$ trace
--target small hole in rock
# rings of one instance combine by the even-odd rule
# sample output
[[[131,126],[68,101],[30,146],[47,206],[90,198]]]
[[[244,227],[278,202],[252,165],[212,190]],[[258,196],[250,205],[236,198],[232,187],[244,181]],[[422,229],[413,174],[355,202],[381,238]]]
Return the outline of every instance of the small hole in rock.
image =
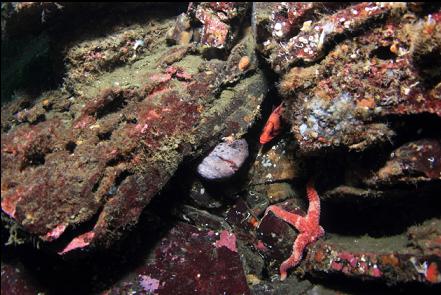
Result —
[[[369,56],[372,58],[372,57],[376,57],[382,60],[396,59],[396,55],[391,51],[389,46],[381,46],[377,48],[373,50],[372,50]]]
[[[135,117],[131,118],[127,118],[126,121],[127,123],[136,124],[137,124],[138,121],[137,118],[133,118]]]
[[[29,157],[28,158],[29,165],[34,166],[43,165],[45,162],[45,155],[42,153],[37,153],[33,154]]]
[[[68,150],[71,154],[73,154],[77,146],[77,144],[75,142],[71,141],[69,141],[66,145],[65,147],[67,151]]]
[[[105,140],[109,140],[112,134],[112,132],[110,131],[108,132],[100,133],[99,132],[98,137],[101,141]]]

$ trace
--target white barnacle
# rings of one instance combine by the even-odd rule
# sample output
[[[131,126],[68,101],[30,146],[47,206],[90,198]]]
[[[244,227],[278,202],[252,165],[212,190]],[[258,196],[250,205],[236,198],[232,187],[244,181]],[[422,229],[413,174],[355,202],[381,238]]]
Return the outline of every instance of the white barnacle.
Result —
[[[307,129],[307,125],[304,123],[299,127],[299,131],[302,136],[304,136]]]
[[[282,23],[276,23],[274,26],[274,31],[276,31],[272,33],[278,37],[282,37],[283,35],[282,27]]]
[[[320,50],[322,47],[324,43],[325,37],[334,30],[334,24],[330,23],[326,23],[322,28],[322,32],[321,32],[317,46],[318,49]]]
[[[138,39],[140,40],[136,40],[133,46],[133,48],[136,52],[137,48],[144,46],[144,40]]]
[[[298,38],[298,42],[299,41],[302,43],[307,44],[308,42],[308,40],[304,37],[302,36]]]

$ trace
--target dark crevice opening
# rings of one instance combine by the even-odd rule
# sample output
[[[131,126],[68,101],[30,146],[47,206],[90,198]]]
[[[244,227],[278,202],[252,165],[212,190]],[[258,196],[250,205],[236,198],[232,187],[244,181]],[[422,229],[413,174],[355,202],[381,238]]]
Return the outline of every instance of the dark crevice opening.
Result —
[[[41,152],[36,152],[29,155],[26,157],[26,161],[27,159],[25,167],[23,167],[23,169],[31,166],[37,166],[44,165],[45,163],[45,154]]]
[[[128,171],[124,171],[122,172],[117,176],[115,180],[115,184],[113,184],[117,187],[129,176],[134,174]]]
[[[103,141],[110,140],[112,133],[112,131],[110,131],[106,132],[98,133],[98,137],[100,141]]]
[[[68,151],[69,151],[70,154],[73,154],[77,146],[77,144],[75,142],[71,141],[70,141],[65,145],[65,149]]]
[[[371,51],[369,55],[369,58],[376,57],[379,59],[384,60],[388,60],[395,59],[397,56],[390,50],[390,46],[381,46]]]
[[[103,107],[99,108],[96,112],[96,118],[99,119],[107,115],[112,113],[117,112],[125,107],[126,103],[125,100],[124,93],[120,93],[122,94],[112,94],[110,95],[115,95],[110,102],[107,102]]]
[[[118,154],[120,155],[118,155],[114,158],[110,159],[106,164],[108,166],[115,166],[122,162],[126,161],[130,161],[131,158],[127,158],[122,155]]]
[[[441,206],[441,200],[435,197],[441,190],[441,182],[432,182],[434,183],[421,184],[411,189],[403,189],[385,190],[384,195],[377,199],[354,197],[346,199],[327,199],[322,201],[321,208],[322,212],[321,219],[321,224],[328,232],[343,235],[358,236],[367,234],[373,237],[385,237],[393,235],[404,234],[410,226],[422,223],[424,221],[433,217],[440,218],[441,214],[439,210]]]

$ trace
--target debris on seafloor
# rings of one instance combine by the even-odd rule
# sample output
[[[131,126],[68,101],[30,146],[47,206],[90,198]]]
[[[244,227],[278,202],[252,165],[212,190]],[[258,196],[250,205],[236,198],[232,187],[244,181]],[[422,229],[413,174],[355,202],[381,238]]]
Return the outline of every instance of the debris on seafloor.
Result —
[[[213,2],[129,4],[26,3],[2,3],[2,80],[9,88],[2,92],[1,122],[2,294],[91,294],[289,294],[392,293],[406,291],[432,293],[441,283],[441,222],[440,215],[441,173],[441,94],[441,7],[438,3],[318,2]],[[39,79],[24,81],[36,72],[52,74],[49,85]],[[316,180],[307,186],[309,206],[303,192],[307,178]]]

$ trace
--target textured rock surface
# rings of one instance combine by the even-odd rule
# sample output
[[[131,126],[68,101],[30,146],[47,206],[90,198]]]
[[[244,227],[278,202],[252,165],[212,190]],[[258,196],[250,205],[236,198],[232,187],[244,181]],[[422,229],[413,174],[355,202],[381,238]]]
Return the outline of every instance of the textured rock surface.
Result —
[[[204,55],[208,57],[225,56],[232,48],[240,34],[242,34],[245,21],[251,4],[246,2],[191,2],[188,7],[187,12],[179,15],[175,24],[167,33],[167,42],[170,44],[177,44],[184,45],[191,42],[199,44]]]
[[[428,284],[439,284],[441,281],[441,276],[438,271],[441,266],[440,253],[440,243],[439,220],[428,222],[422,226],[409,229],[409,238],[401,237],[380,238],[376,239],[365,237],[354,240],[355,247],[342,246],[334,243],[330,240],[325,242],[321,242],[314,246],[309,253],[305,263],[305,270],[320,277],[320,273],[336,273],[350,277],[356,277],[368,280],[377,280],[386,281],[390,283],[399,283],[419,281]],[[417,243],[421,246],[418,250],[412,247],[407,248],[404,246],[406,242],[414,245]],[[386,249],[394,244],[397,249]],[[388,244],[388,247],[384,247],[384,243]],[[396,242],[391,240],[396,238]]]
[[[116,294],[136,292],[162,294],[188,294],[192,293],[217,294],[250,294],[243,270],[239,254],[237,253],[235,236],[226,231],[219,232],[200,230],[192,226],[180,223],[174,228],[162,239],[154,250],[154,255],[146,264],[141,266],[104,293],[109,294]]]
[[[17,295],[22,294],[24,295],[42,293],[46,290],[38,284],[35,279],[20,263],[15,262],[4,262],[2,259],[1,266],[1,290],[2,294],[6,294]]]
[[[328,147],[346,147],[351,149],[362,150],[379,142],[387,141],[395,135],[394,131],[382,122],[386,116],[401,114],[411,115],[423,113],[432,113],[440,117],[441,102],[436,79],[420,69],[425,67],[421,62],[423,56],[439,59],[439,31],[438,13],[428,12],[423,17],[413,13],[408,5],[400,3],[388,4],[361,3],[335,10],[317,3],[300,8],[278,4],[271,16],[262,17],[258,5],[256,14],[258,15],[256,26],[263,36],[267,30],[268,39],[261,39],[261,51],[267,58],[273,70],[281,74],[280,92],[287,100],[286,119],[292,122],[292,130],[303,151],[315,151]],[[292,19],[282,26],[283,22],[276,16],[287,10]],[[319,12],[315,5],[323,8],[327,14],[317,19]],[[430,42],[431,46],[422,46],[420,42]],[[294,36],[284,32],[295,32]],[[428,50],[418,50],[423,47]]]
[[[91,244],[110,245],[119,237],[125,228],[135,224],[142,210],[173,174],[184,159],[199,156],[218,142],[218,138],[233,134],[241,136],[253,122],[266,89],[262,73],[256,69],[255,63],[245,71],[238,70],[238,62],[243,55],[253,56],[253,39],[248,34],[235,46],[226,61],[216,60],[207,61],[191,51],[191,46],[164,48],[165,44],[150,48],[150,53],[131,66],[119,67],[101,75],[94,82],[86,84],[75,84],[73,97],[62,91],[41,94],[31,105],[2,108],[2,209],[27,231],[46,240],[54,240],[80,224],[87,225],[70,244],[62,243],[66,249],[83,248]],[[80,44],[83,49],[88,49],[96,40]],[[81,62],[74,65],[82,72],[87,64]],[[233,90],[225,89],[225,85],[234,83]],[[106,42],[112,42],[113,35],[109,35]]]
[[[441,148],[439,130],[441,124],[440,83],[440,5],[436,3],[303,3],[293,2],[259,3],[202,2],[147,12],[149,4],[134,4],[119,14],[117,9],[109,21],[107,6],[91,6],[89,14],[102,10],[91,22],[64,29],[73,33],[60,36],[60,23],[50,16],[79,12],[67,3],[65,9],[49,11],[46,25],[32,28],[37,35],[34,50],[48,54],[45,45],[51,48],[63,66],[59,90],[16,92],[14,102],[2,105],[1,127],[2,189],[2,243],[7,255],[2,261],[2,292],[27,289],[57,294],[119,293],[284,294],[315,294],[419,292],[432,293],[440,283],[441,252],[440,215],[441,174],[440,168]],[[270,204],[300,215],[308,207],[304,184],[312,178],[321,200],[320,224],[327,234],[306,247],[301,263],[289,271],[286,281],[280,282],[279,264],[290,256],[298,231],[270,213],[262,217]],[[208,181],[198,174],[198,167],[220,142],[230,142],[239,139],[246,140],[249,154],[238,173],[219,181]],[[58,7],[51,2],[17,5],[6,4],[2,37],[22,34],[18,26],[28,8],[35,19],[45,9]],[[269,115],[280,105],[281,127],[270,143],[258,144]],[[235,151],[223,160],[229,161],[244,157]],[[95,246],[94,255],[74,255]],[[21,272],[11,272],[13,266]]]

